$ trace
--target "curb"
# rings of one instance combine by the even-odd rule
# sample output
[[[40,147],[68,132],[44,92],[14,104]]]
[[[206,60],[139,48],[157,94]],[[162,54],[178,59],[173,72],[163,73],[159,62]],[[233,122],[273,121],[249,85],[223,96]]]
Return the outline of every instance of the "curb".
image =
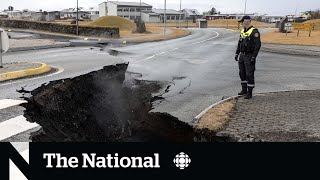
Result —
[[[47,64],[43,63],[38,63],[41,64],[41,67],[36,68],[32,69],[29,69],[17,71],[11,72],[0,74],[0,82],[11,80],[22,78],[30,76],[33,76],[43,74],[49,72],[51,69]]]
[[[61,48],[70,47],[71,45],[71,43],[67,43],[69,44],[55,45],[39,46],[28,47],[14,48],[8,50],[8,54],[9,53],[24,51],[37,50],[46,49],[57,48]]]
[[[193,119],[192,123],[197,124],[199,121],[208,111],[216,106],[217,106],[233,99],[235,99],[240,97],[242,96],[232,96],[234,97],[230,97],[226,99],[219,101],[210,106],[206,109],[203,111]]]
[[[304,51],[298,52],[300,51],[283,51],[275,49],[265,48],[264,49],[262,46],[261,51],[266,52],[273,53],[282,54],[291,55],[295,55],[308,56],[313,57],[320,56],[320,52],[318,53],[307,53]]]

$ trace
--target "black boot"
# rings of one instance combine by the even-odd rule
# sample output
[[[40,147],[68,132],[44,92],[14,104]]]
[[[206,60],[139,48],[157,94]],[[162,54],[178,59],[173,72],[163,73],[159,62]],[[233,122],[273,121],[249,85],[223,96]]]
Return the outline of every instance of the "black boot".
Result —
[[[253,95],[253,88],[248,88],[248,92],[244,98],[245,99],[251,99]]]
[[[238,95],[242,96],[247,94],[248,90],[247,89],[247,85],[246,84],[242,84],[242,90],[239,94],[238,92]]]

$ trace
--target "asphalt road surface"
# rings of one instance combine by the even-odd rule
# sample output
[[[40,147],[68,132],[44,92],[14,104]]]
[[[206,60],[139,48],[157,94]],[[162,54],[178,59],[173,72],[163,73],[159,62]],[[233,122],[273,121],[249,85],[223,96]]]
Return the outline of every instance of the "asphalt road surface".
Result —
[[[4,56],[4,62],[25,61],[41,61],[60,69],[56,74],[35,79],[27,79],[4,83],[0,83],[0,132],[6,127],[16,127],[20,130],[10,131],[6,130],[0,141],[28,141],[29,133],[39,128],[29,124],[22,127],[16,126],[23,121],[23,108],[17,106],[21,101],[8,101],[3,99],[18,100],[21,94],[15,92],[23,86],[29,91],[43,84],[53,80],[76,76],[99,69],[103,66],[119,62],[130,62],[129,71],[143,74],[142,79],[151,80],[156,80],[172,82],[169,93],[163,95],[165,99],[162,103],[156,105],[155,111],[167,112],[188,123],[192,123],[194,117],[209,106],[225,97],[236,95],[240,89],[240,83],[237,64],[234,59],[234,55],[239,34],[228,30],[218,29],[192,29],[192,35],[179,39],[135,45],[113,49],[120,52],[117,57],[110,56],[107,51],[100,51],[100,48],[80,47],[33,51],[8,54]],[[257,60],[256,87],[255,92],[268,92],[292,90],[320,89],[319,79],[320,75],[320,63],[316,57],[284,55],[261,52]],[[6,107],[1,104],[8,104],[12,106]],[[4,122],[11,122],[1,126]]]

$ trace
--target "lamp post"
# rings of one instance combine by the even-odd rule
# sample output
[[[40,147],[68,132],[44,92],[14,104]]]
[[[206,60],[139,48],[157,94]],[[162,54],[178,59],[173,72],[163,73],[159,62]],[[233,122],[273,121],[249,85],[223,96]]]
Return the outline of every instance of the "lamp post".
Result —
[[[164,0],[164,5],[165,3],[164,8],[164,38],[166,38],[166,19],[167,21],[166,12],[166,0]]]
[[[140,1],[140,20],[142,20],[142,13],[141,6],[142,8],[141,0]]]
[[[245,9],[244,14],[246,14],[247,8],[247,0],[245,0]]]
[[[78,37],[79,35],[79,21],[78,23],[79,19],[79,6],[78,8],[79,5],[78,0],[77,1],[77,15],[76,19],[77,17],[76,22],[76,33]]]
[[[182,14],[181,16],[182,12],[182,0],[180,0],[180,11],[179,24],[179,28],[181,28],[181,18]]]

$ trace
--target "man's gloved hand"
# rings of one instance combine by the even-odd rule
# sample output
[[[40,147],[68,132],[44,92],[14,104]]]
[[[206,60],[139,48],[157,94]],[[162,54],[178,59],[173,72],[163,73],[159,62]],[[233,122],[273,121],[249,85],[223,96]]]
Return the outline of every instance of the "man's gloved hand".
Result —
[[[252,57],[251,60],[251,65],[255,65],[256,63],[256,57]]]
[[[239,59],[239,54],[236,54],[235,56],[235,60],[238,61]]]

